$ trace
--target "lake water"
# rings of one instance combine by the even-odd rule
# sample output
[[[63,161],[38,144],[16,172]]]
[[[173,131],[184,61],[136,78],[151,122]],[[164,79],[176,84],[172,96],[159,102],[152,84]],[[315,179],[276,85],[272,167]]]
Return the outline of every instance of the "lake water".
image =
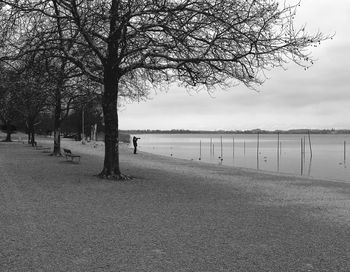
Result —
[[[335,180],[350,181],[350,168],[347,167],[347,163],[350,158],[349,149],[346,145],[350,143],[350,135],[346,134],[337,134],[327,135],[311,134],[309,139],[308,135],[296,134],[260,134],[258,143],[258,134],[235,134],[231,135],[225,134],[221,135],[215,134],[142,134],[138,144],[141,151],[179,158],[207,162],[217,164],[286,173]],[[344,153],[344,141],[346,143]]]

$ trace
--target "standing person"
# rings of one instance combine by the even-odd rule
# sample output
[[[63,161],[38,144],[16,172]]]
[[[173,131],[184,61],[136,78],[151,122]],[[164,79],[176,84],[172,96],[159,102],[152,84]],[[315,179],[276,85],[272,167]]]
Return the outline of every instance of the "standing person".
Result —
[[[133,138],[134,154],[136,154],[137,150],[137,141],[141,138],[139,138],[135,136]]]

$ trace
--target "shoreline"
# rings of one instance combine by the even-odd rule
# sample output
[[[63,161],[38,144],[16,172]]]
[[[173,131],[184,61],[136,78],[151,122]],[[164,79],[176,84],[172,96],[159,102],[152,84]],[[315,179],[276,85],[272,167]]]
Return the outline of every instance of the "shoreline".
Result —
[[[268,170],[251,168],[242,166],[230,166],[223,164],[205,161],[199,161],[192,159],[180,158],[175,156],[171,156],[154,153],[147,151],[138,150],[138,153],[146,153],[161,157],[174,159],[183,160],[189,163],[191,162],[210,165],[212,166],[234,168],[239,169],[243,171],[251,172],[255,172],[263,174],[271,175],[275,175],[283,177],[294,177],[298,179],[302,179],[327,182],[333,182],[350,184],[350,180],[320,176],[306,176],[298,174],[285,172],[279,172],[272,170]],[[74,141],[73,139],[65,138],[61,138],[61,143],[62,147],[65,142],[69,147],[76,146],[81,152],[85,152],[84,146],[90,146],[91,148],[95,144],[98,148],[104,145],[104,141],[93,141],[82,144],[81,141]],[[37,141],[42,141],[50,147],[53,145],[53,140],[52,136],[50,137],[37,135]],[[118,144],[122,147],[131,145],[131,142],[125,142],[122,141]],[[26,135],[21,133],[16,133],[16,138],[26,138]],[[79,149],[80,144],[82,148]],[[75,142],[77,144],[71,144]],[[0,134],[1,137],[1,131]],[[104,156],[104,154],[101,155]]]
[[[208,161],[199,161],[191,159],[180,158],[166,155],[158,154],[146,151],[142,151],[138,150],[138,154],[148,154],[156,159],[157,157],[165,159],[176,160],[183,161],[183,163],[192,163],[200,165],[202,164],[211,167],[218,167],[224,168],[228,170],[235,169],[246,172],[248,176],[250,173],[276,176],[282,178],[293,178],[307,181],[326,182],[342,183],[350,185],[350,181],[338,179],[326,178],[310,176],[302,176],[302,175],[284,172],[278,172],[274,171],[251,168],[238,166],[230,166],[223,164],[207,162]],[[61,141],[61,147],[76,148],[80,153],[87,154],[94,154],[103,157],[105,151],[100,149],[104,146],[104,141],[96,141],[86,142],[82,145],[81,141],[76,141],[72,139],[62,138]],[[47,146],[51,147],[53,144],[53,137],[46,137],[38,136],[37,140],[39,144],[42,143]],[[130,143],[124,142],[120,142],[119,145],[122,151],[121,154],[127,150],[132,153],[133,148]],[[100,153],[95,153],[94,151],[98,151]]]
[[[235,166],[229,166],[222,164],[206,162],[207,161],[198,161],[191,159],[179,158],[172,156],[163,155],[145,151],[138,150],[138,154],[147,154],[155,158],[159,157],[164,159],[177,160],[183,161],[183,163],[192,163],[200,165],[202,164],[211,167],[218,167],[225,168],[228,170],[232,169],[236,169],[242,171],[247,172],[247,175],[252,174],[258,174],[276,176],[282,178],[293,178],[308,181],[323,182],[321,183],[328,182],[339,183],[347,185],[350,185],[350,181],[342,180],[338,179],[326,178],[310,176],[304,176],[296,174],[284,172],[279,172],[245,167]],[[75,147],[80,153],[87,154],[94,154],[100,157],[104,157],[104,150],[100,150],[104,145],[104,141],[96,141],[86,142],[82,145],[81,141],[76,141],[72,139],[66,138],[61,138],[61,149],[65,146],[69,148]],[[37,136],[37,141],[49,147],[53,146],[53,138],[44,136]],[[121,154],[127,150],[129,150],[131,154],[133,149],[131,146],[131,143],[124,142],[120,142],[119,145],[122,150]],[[13,140],[13,142],[20,142],[24,140],[20,137],[27,137],[23,133],[23,136],[19,136],[17,140]],[[93,152],[95,151],[99,151],[99,153]]]

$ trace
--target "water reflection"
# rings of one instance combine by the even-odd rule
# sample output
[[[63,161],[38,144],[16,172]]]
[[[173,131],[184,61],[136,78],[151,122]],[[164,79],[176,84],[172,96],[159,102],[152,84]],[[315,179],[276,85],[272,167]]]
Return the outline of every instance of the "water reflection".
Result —
[[[312,154],[309,159],[308,175],[309,176],[311,176],[312,160]]]

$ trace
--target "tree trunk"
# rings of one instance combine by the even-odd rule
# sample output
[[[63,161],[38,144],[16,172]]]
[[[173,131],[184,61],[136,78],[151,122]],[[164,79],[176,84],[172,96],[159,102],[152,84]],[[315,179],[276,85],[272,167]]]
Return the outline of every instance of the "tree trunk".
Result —
[[[6,137],[5,142],[12,142],[11,136],[12,132],[12,125],[9,123],[7,123],[6,126]]]
[[[27,140],[28,145],[29,144],[31,144],[31,134],[30,129],[28,124],[28,120],[25,122],[26,126]]]
[[[62,110],[61,105],[61,88],[57,88],[56,91],[55,98],[56,102],[55,103],[54,122],[54,144],[53,155],[60,156],[61,156],[61,143],[60,139],[61,133],[61,114]]]
[[[34,129],[31,134],[31,141],[33,146],[34,146],[36,141],[35,140],[35,134]]]
[[[105,151],[104,164],[103,169],[99,175],[101,178],[114,179],[122,179],[123,177],[121,174],[119,163],[118,135],[118,114],[117,110],[118,88],[118,77],[116,77],[115,72],[111,69],[106,68],[104,76],[104,91],[102,101],[103,112],[104,116],[105,131]]]
[[[30,140],[30,143],[34,148],[35,144],[35,140],[34,125],[34,121],[29,120],[28,123],[28,136]]]
[[[61,136],[60,121],[58,121],[55,117],[54,134],[54,146],[53,155],[60,156],[61,154],[61,140],[60,136]]]
[[[27,132],[28,140],[28,144],[31,144],[31,133],[28,127],[27,126],[28,131]]]

